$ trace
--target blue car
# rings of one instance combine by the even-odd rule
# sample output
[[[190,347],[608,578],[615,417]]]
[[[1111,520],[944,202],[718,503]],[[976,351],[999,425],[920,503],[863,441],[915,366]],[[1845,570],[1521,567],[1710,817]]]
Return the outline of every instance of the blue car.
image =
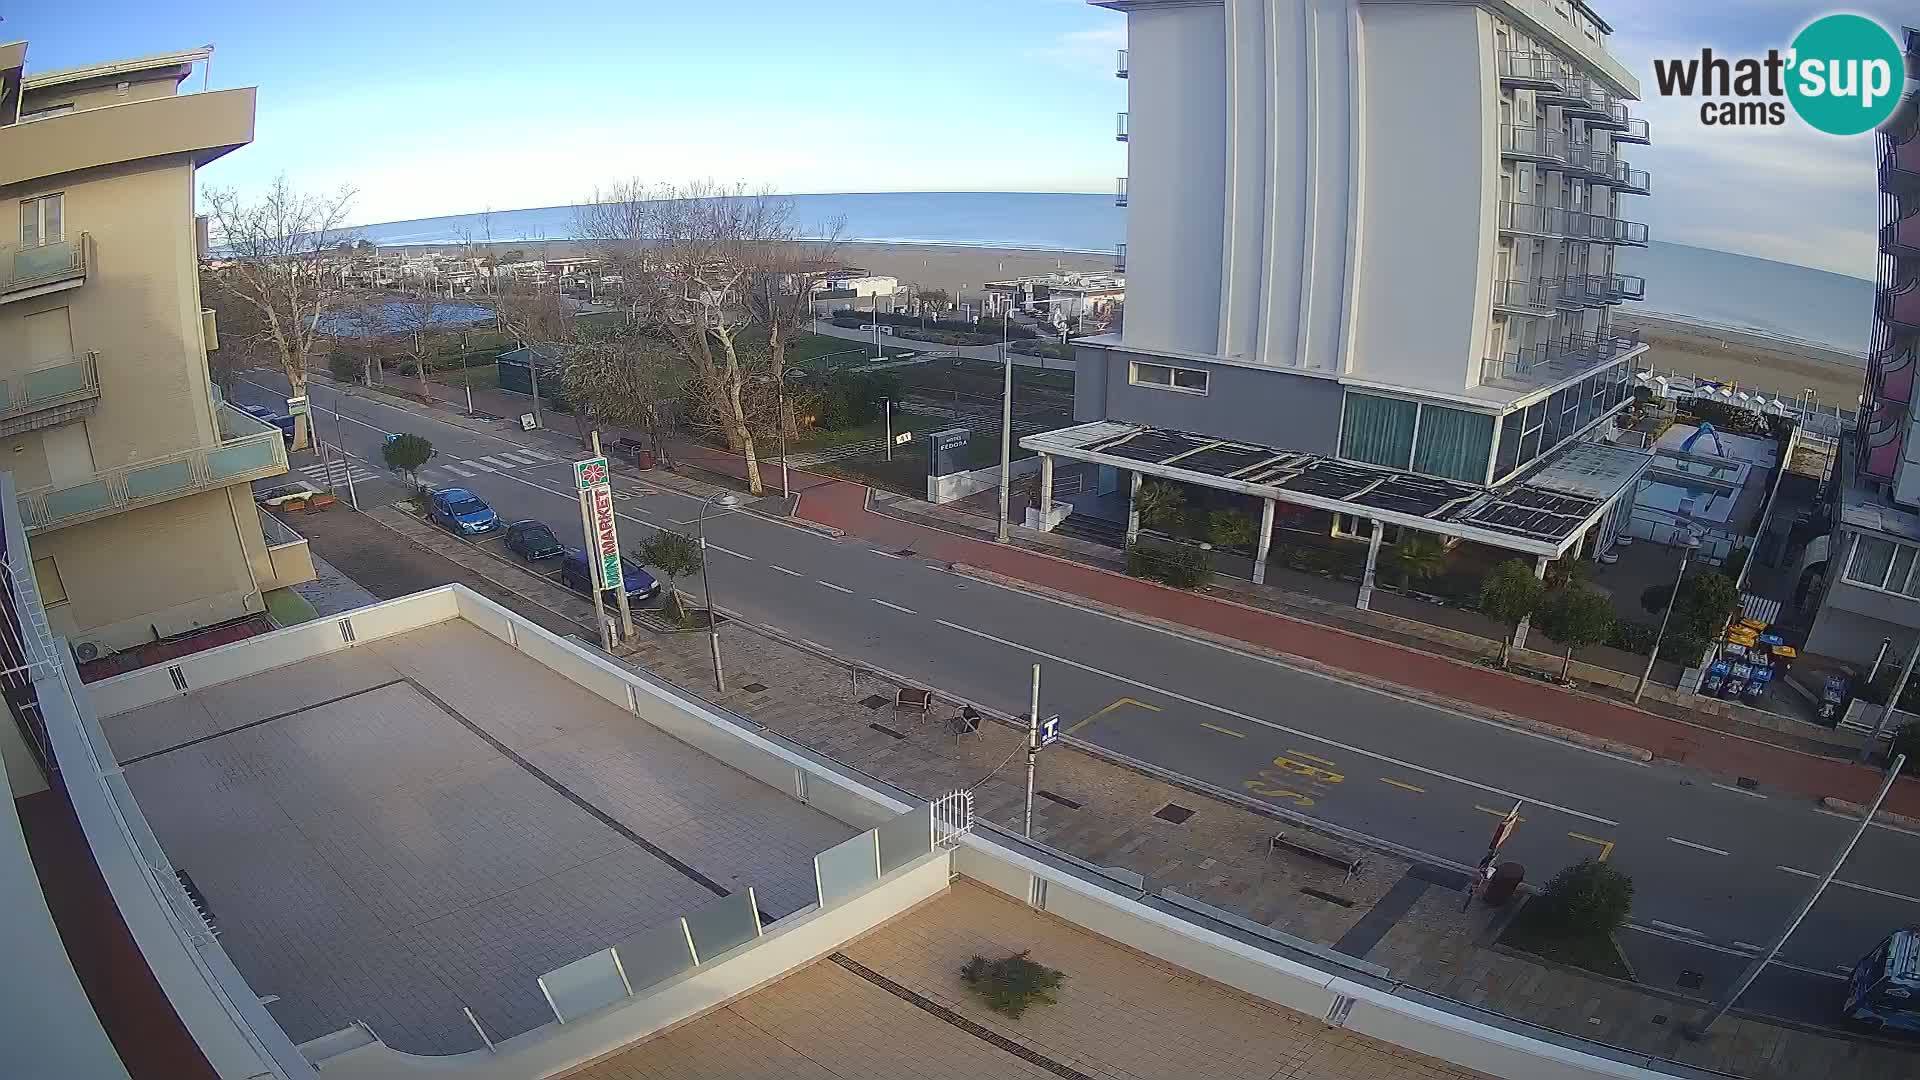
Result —
[[[286,443],[291,446],[295,438],[295,418],[288,416],[282,416],[265,407],[254,405],[241,405],[241,410],[264,422],[279,428]]]
[[[590,596],[595,571],[589,564],[584,549],[567,546],[562,557],[559,579],[563,585]],[[637,563],[623,556],[621,560],[625,588],[630,603],[644,601],[655,597],[660,591],[659,583]]]
[[[428,518],[457,534],[466,535],[484,534],[500,526],[498,517],[485,501],[464,488],[445,488],[432,493],[429,499]]]

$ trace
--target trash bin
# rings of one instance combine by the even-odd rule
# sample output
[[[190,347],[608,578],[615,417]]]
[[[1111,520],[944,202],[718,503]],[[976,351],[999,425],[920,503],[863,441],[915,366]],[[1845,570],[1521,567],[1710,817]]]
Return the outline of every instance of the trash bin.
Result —
[[[649,449],[641,449],[635,453],[636,467],[642,471],[651,470],[655,465],[654,453]]]
[[[1507,904],[1524,878],[1524,866],[1516,862],[1506,862],[1498,865],[1483,892],[1483,900],[1487,905],[1497,907]]]

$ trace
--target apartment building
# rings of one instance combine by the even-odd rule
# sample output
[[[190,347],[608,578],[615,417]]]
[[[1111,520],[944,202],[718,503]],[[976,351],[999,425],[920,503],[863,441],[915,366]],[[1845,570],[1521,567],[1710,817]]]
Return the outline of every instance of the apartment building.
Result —
[[[54,631],[70,640],[83,659],[261,612],[263,591],[312,578],[309,561],[282,559],[279,572],[250,495],[249,482],[288,470],[280,432],[220,402],[209,381],[207,352],[219,346],[212,314],[200,305],[195,194],[197,168],[252,141],[255,105],[253,88],[182,94],[183,84],[211,52],[201,49],[55,71],[27,72],[27,43],[0,44],[0,201],[7,216],[0,238],[0,466],[14,475],[21,515],[35,544],[34,572]],[[292,542],[269,520],[281,547]]]
[[[1638,82],[1606,48],[1607,24],[1580,0],[1455,0],[1418,4],[1348,0],[1092,0],[1127,15],[1128,48],[1119,60],[1128,104],[1116,127],[1129,163],[1118,192],[1127,207],[1128,306],[1120,333],[1077,340],[1076,414],[1086,438],[1054,438],[1044,453],[1127,468],[1089,440],[1115,438],[1123,426],[1190,434],[1170,445],[1183,455],[1210,438],[1247,446],[1236,470],[1264,463],[1266,478],[1158,475],[1271,499],[1306,459],[1392,470],[1423,511],[1393,522],[1467,537],[1440,519],[1463,507],[1493,543],[1522,512],[1468,508],[1475,497],[1541,471],[1557,452],[1588,440],[1628,398],[1637,337],[1611,325],[1611,308],[1644,294],[1644,281],[1616,271],[1617,249],[1647,243],[1647,228],[1631,219],[1630,196],[1647,194],[1650,180],[1623,155],[1650,132],[1629,110]],[[1636,464],[1623,458],[1604,465],[1605,483],[1560,491],[1592,505],[1533,499],[1557,519],[1530,523],[1521,550],[1546,556],[1612,533],[1601,525]],[[1383,478],[1367,470],[1300,485],[1333,499],[1306,505],[1378,519],[1350,498]],[[1589,450],[1583,472],[1610,455]]]
[[[1920,575],[1912,568],[1920,551],[1920,410],[1915,410],[1915,372],[1920,360],[1920,85],[1920,30],[1904,30],[1908,83],[1904,99],[1877,135],[1880,222],[1877,300],[1855,453],[1841,455],[1831,534],[1810,544],[1804,562],[1809,583],[1822,568],[1823,589],[1806,598],[1817,609],[1807,644],[1809,651],[1863,664],[1870,663],[1884,638],[1905,651],[1920,633]]]

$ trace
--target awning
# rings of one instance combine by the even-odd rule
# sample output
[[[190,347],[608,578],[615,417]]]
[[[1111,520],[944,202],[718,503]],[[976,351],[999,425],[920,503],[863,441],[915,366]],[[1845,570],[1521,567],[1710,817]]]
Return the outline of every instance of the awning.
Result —
[[[1652,460],[1647,453],[1599,443],[1576,443],[1547,458],[1522,478],[1496,489],[1206,435],[1101,420],[1022,438],[1019,445],[1043,454],[1112,466],[1170,480],[1361,517],[1555,559],[1575,544],[1624,491],[1629,491]]]

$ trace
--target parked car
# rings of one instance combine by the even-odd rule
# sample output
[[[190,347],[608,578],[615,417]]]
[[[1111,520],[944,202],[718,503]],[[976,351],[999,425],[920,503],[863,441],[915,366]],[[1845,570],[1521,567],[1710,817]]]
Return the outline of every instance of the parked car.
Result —
[[[257,506],[275,510],[319,510],[331,505],[337,500],[332,494],[312,484],[305,482],[295,482],[276,486],[254,493]]]
[[[292,417],[280,415],[265,407],[254,405],[243,405],[238,408],[255,418],[279,428],[286,443],[291,446],[295,438],[295,421]]]
[[[523,519],[509,524],[506,529],[504,542],[506,547],[530,564],[562,554],[564,549],[550,528],[541,521],[530,519]]]
[[[483,534],[499,527],[499,518],[485,501],[464,488],[445,488],[434,492],[429,496],[428,519],[458,534],[465,535]]]
[[[880,334],[886,336],[893,336],[894,330],[890,325],[880,325],[877,329]],[[869,333],[875,332],[876,328],[875,324],[869,323],[860,326],[859,331]]]
[[[560,580],[566,586],[582,593],[591,595],[594,572],[583,549],[567,546],[561,561]],[[637,563],[623,556],[621,562],[625,587],[629,602],[649,600],[660,592],[659,583]]]

